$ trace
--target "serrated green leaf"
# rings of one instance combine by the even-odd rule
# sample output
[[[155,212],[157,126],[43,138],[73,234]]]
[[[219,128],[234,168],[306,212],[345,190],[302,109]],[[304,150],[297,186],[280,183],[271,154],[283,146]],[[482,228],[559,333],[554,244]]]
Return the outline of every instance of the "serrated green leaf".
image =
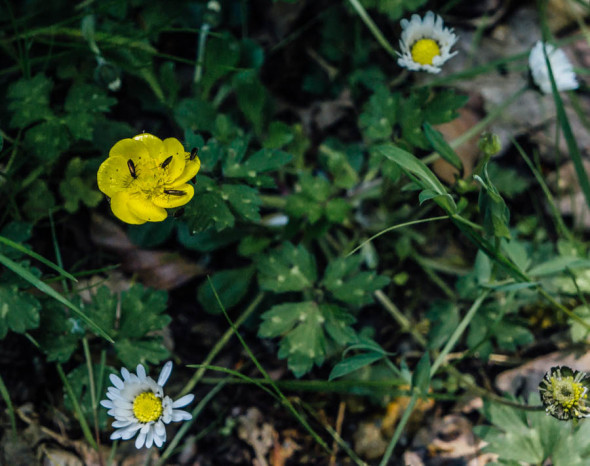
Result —
[[[33,127],[27,131],[24,140],[25,145],[41,162],[48,162],[57,159],[59,155],[69,148],[71,141],[67,128],[59,121],[53,119],[41,123]]]
[[[138,364],[158,364],[165,359],[170,358],[170,352],[164,346],[161,338],[147,338],[139,340],[123,339],[116,340],[114,347],[118,357],[125,367],[134,367]]]
[[[262,315],[263,322],[259,331],[259,336],[269,338],[281,336],[279,357],[288,360],[289,369],[293,372],[296,377],[300,377],[312,369],[314,364],[318,366],[322,365],[326,356],[326,352],[329,347],[341,346],[353,340],[355,335],[353,330],[347,326],[354,318],[336,306],[319,306],[314,302],[309,301],[298,303],[290,303],[273,306],[270,310]],[[346,328],[343,335],[350,335],[349,339],[335,341],[327,331],[326,324],[329,320],[331,327]],[[340,323],[343,316],[345,321]]]
[[[50,211],[56,205],[55,197],[44,180],[39,180],[26,190],[26,199],[23,205],[26,217],[35,223],[40,220],[48,216]]]
[[[453,302],[436,300],[430,307],[426,315],[430,322],[431,322],[427,340],[429,349],[436,349],[441,347],[448,339],[459,323],[459,313],[457,307]]]
[[[448,89],[444,89],[437,92],[433,98],[428,103],[425,109],[424,115],[424,119],[431,124],[434,125],[445,123],[453,120],[459,116],[457,110],[462,107],[467,103],[469,97],[466,95],[456,94],[454,90]]]
[[[118,299],[116,295],[112,293],[106,286],[100,286],[92,297],[92,303],[84,306],[84,313],[98,325],[109,333],[113,333],[115,329],[116,316],[118,303]]]
[[[237,269],[220,271],[213,274],[210,279],[225,309],[228,310],[237,305],[244,296],[248,290],[254,271],[253,267],[246,267]],[[218,314],[222,312],[216,297],[209,282],[207,281],[200,285],[197,294],[198,301],[204,308],[208,312],[212,314]]]
[[[229,227],[233,227],[235,222],[235,218],[220,195],[214,192],[207,192],[205,193],[197,194],[189,204],[185,208],[185,212],[184,217],[187,221],[190,230],[194,234],[213,228],[219,232]]]
[[[230,156],[225,162],[223,171],[225,176],[230,177],[254,178],[260,173],[276,170],[290,161],[292,157],[290,154],[276,149],[261,149],[253,154],[244,161],[242,161]]]
[[[68,114],[63,118],[63,121],[75,139],[91,141],[93,139],[94,129],[96,118],[92,113],[80,113]]]
[[[511,237],[509,228],[510,212],[502,197],[489,178],[487,173],[485,165],[482,173],[483,178],[474,174],[474,179],[478,181],[482,186],[478,201],[480,213],[483,218],[483,225],[487,234],[493,237],[510,239]]]
[[[333,177],[334,185],[340,188],[349,189],[356,185],[358,182],[358,175],[356,170],[351,166],[348,155],[334,146],[338,143],[333,140],[332,141],[328,141],[320,146],[320,155]]]
[[[3,226],[3,227],[0,231],[0,236],[13,242],[22,245],[31,238],[33,226],[31,223],[22,221],[13,221]],[[17,250],[17,246],[4,241],[0,241],[0,253],[12,259],[18,259],[22,257],[25,252]]]
[[[21,291],[14,285],[4,285],[0,287],[0,339],[3,339],[7,334],[9,330],[19,333],[23,333],[30,329],[36,328],[39,324],[40,318],[39,312],[41,307],[38,301],[31,295]]]
[[[117,103],[116,99],[108,95],[106,91],[95,85],[84,83],[74,83],[70,89],[66,98],[65,107],[66,112],[74,114],[100,112],[108,112],[111,106]]]
[[[246,257],[250,257],[256,254],[261,253],[266,250],[271,241],[270,239],[262,236],[249,235],[242,238],[238,247],[238,251],[240,255]]]
[[[391,93],[385,85],[379,85],[368,101],[363,107],[363,112],[359,117],[359,125],[364,137],[367,142],[380,142],[389,140],[393,133],[393,128],[397,120],[399,113],[399,105],[400,97],[399,93]]]
[[[233,71],[238,63],[240,56],[240,43],[227,31],[219,35],[208,37],[203,66],[203,74],[200,83],[203,90],[203,96],[207,96],[213,86],[219,79]]]
[[[52,117],[53,114],[49,108],[50,94],[53,84],[51,80],[42,74],[38,74],[30,79],[21,79],[11,85],[8,90],[7,97],[9,101],[8,107],[13,113],[10,123],[10,127],[15,128],[24,128],[32,123],[48,118]]]
[[[303,245],[296,247],[291,243],[283,243],[283,245],[272,251],[267,255],[262,257],[257,264],[259,271],[258,278],[261,289],[273,291],[278,293],[292,291],[300,291],[311,288],[317,279],[317,273],[314,256],[307,251]]]
[[[310,199],[307,195],[301,194],[294,194],[286,198],[285,213],[289,216],[295,218],[307,218],[310,223],[313,224],[321,218],[323,213],[322,205]]]
[[[82,364],[67,374],[67,378],[72,389],[73,394],[78,401],[83,415],[91,426],[94,424],[94,407],[91,393],[90,382],[87,364]],[[108,378],[111,374],[116,374],[116,372],[112,367],[95,364],[92,367],[95,395],[98,400],[105,398],[104,394],[109,383]],[[98,427],[101,430],[105,430],[108,425],[110,417],[105,409],[97,409]],[[66,390],[64,393],[64,404],[67,409],[74,412],[74,406]]]
[[[256,189],[245,185],[238,185],[224,184],[221,188],[221,197],[229,202],[230,205],[235,212],[245,219],[255,222],[260,221],[260,214],[259,212],[262,201]]]
[[[332,380],[349,374],[373,363],[383,358],[385,356],[380,353],[369,352],[355,355],[351,357],[344,359],[334,366],[329,376],[328,380]]]
[[[190,130],[194,132],[199,131],[212,131],[215,120],[216,111],[212,104],[198,98],[188,98],[180,100],[174,110],[175,119],[183,130]]]
[[[66,169],[65,175],[59,186],[59,191],[65,202],[64,206],[67,211],[72,213],[76,212],[79,208],[80,203],[89,207],[95,207],[99,204],[103,197],[101,193],[93,188],[96,182],[94,176],[90,176],[82,177],[87,162],[82,161],[78,156],[70,160]]]
[[[325,210],[326,217],[330,222],[337,223],[343,223],[347,219],[352,207],[345,199],[341,198],[336,198],[330,200],[326,203]]]
[[[373,292],[382,288],[388,284],[390,280],[389,278],[375,274],[374,272],[360,271],[360,265],[362,260],[362,256],[358,255],[336,259],[330,262],[326,269],[322,283],[325,288],[333,294],[334,298],[347,303],[357,306],[362,306],[373,302]]]
[[[35,336],[36,339],[47,356],[47,361],[56,361],[60,363],[64,363],[68,361],[73,353],[78,347],[80,341],[84,335],[85,331],[78,321],[73,318],[68,316],[64,307],[53,301],[46,301],[43,306],[43,311],[41,314],[40,329]]]
[[[279,149],[294,141],[295,135],[293,128],[289,125],[280,121],[274,121],[270,123],[267,136],[263,142],[263,147],[270,149]]]
[[[170,316],[164,314],[167,304],[167,292],[160,290],[156,291],[139,285],[135,285],[121,295],[121,314],[119,324],[119,337],[124,337],[132,339],[142,338],[151,331],[163,329],[171,320]]]
[[[232,84],[236,94],[238,106],[246,118],[253,126],[255,131],[258,135],[262,134],[268,117],[268,108],[270,104],[270,100],[267,89],[261,82],[255,71],[248,70],[236,73],[233,78]]]

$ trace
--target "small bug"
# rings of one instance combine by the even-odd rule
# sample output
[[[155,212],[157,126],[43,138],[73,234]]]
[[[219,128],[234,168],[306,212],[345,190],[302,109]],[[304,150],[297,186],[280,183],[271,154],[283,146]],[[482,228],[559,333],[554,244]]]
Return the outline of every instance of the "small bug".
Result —
[[[164,190],[164,193],[170,195],[178,196],[182,196],[186,195],[186,192],[179,190],[175,190],[172,189],[168,190]]]
[[[137,175],[135,165],[131,158],[127,161],[127,165],[130,173],[133,179],[137,179]]]
[[[165,168],[170,164],[173,158],[173,156],[170,156],[164,160],[161,164],[160,166],[164,169]]]
[[[198,152],[198,148],[193,148],[191,151],[190,155],[189,160],[192,161],[197,157]]]

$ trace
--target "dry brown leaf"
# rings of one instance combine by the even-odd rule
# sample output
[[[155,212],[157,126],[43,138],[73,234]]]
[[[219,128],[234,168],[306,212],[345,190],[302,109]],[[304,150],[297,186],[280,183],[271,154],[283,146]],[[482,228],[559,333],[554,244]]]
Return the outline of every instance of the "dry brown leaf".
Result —
[[[274,436],[276,433],[271,425],[263,421],[262,413],[255,406],[247,410],[245,414],[238,417],[239,426],[237,431],[239,438],[243,440],[251,446],[255,453],[258,466],[267,466],[268,464],[266,457],[271,448],[274,444]]]

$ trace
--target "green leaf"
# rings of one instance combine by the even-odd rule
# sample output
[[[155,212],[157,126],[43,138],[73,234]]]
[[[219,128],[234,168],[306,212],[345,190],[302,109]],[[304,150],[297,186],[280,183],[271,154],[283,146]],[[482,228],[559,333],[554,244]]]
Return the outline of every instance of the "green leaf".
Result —
[[[122,293],[121,300],[121,312],[118,336],[133,339],[142,338],[151,331],[163,329],[172,319],[164,312],[167,306],[167,293],[161,290],[157,291],[139,285],[135,285],[126,292]]]
[[[330,200],[326,203],[325,210],[326,217],[330,222],[337,223],[343,223],[347,219],[352,207],[345,199],[341,198],[336,198]]]
[[[211,103],[197,98],[188,98],[180,100],[174,110],[174,115],[177,122],[183,130],[190,130],[194,132],[199,131],[212,131],[217,112]]]
[[[406,151],[392,144],[384,144],[377,147],[377,151],[403,168],[405,171],[410,173],[416,177],[422,189],[432,191],[438,195],[434,198],[435,202],[440,205],[443,209],[449,213],[455,213],[457,208],[453,199],[447,192],[445,188],[431,170],[421,161],[413,155]]]
[[[340,188],[349,189],[357,185],[358,181],[358,175],[356,170],[351,166],[348,154],[343,151],[335,147],[337,143],[334,139],[321,145],[319,149],[321,158],[334,178],[334,185]]]
[[[55,197],[44,180],[38,180],[27,189],[25,193],[26,199],[23,206],[26,217],[35,223],[48,216],[50,211],[56,204]]]
[[[111,333],[115,332],[115,326],[118,303],[118,299],[116,295],[112,293],[106,286],[100,286],[92,297],[92,303],[85,306],[85,314],[94,321],[97,325]]]
[[[395,21],[399,19],[404,15],[405,11],[412,12],[416,11],[428,1],[426,0],[361,0],[361,4],[367,8],[376,8],[379,12],[388,16],[391,20]]]
[[[325,288],[333,294],[334,298],[347,303],[357,306],[363,306],[374,302],[373,293],[387,285],[390,281],[388,277],[380,276],[373,272],[360,271],[360,265],[364,258],[360,255],[356,255],[337,259],[330,262],[326,269],[322,283]]]
[[[478,181],[482,187],[479,197],[479,205],[480,213],[483,217],[483,225],[487,234],[493,237],[510,239],[509,222],[510,216],[510,212],[502,197],[489,178],[485,164],[482,173],[483,177],[474,174],[474,179]]]
[[[67,374],[67,378],[72,389],[73,394],[78,401],[83,415],[91,426],[94,424],[94,407],[97,411],[98,425],[99,430],[106,430],[108,426],[110,418],[105,409],[99,408],[94,405],[91,394],[89,374],[87,364],[82,364]],[[98,401],[105,398],[106,387],[109,385],[108,377],[112,374],[116,374],[115,370],[108,366],[103,366],[95,363],[92,367],[95,395]],[[67,410],[74,411],[74,406],[66,390],[64,394],[64,404]]]
[[[392,94],[385,85],[380,85],[375,91],[368,101],[363,107],[363,112],[359,117],[359,126],[362,132],[365,140],[369,143],[374,142],[381,142],[389,140],[393,133],[393,128],[397,120],[399,113],[400,96],[399,93]]]
[[[296,247],[291,243],[282,243],[284,244],[260,259],[257,265],[259,270],[258,278],[261,289],[273,291],[278,293],[292,291],[300,291],[311,288],[317,279],[317,273],[314,256],[307,251],[303,245]]]
[[[426,315],[431,323],[428,335],[428,349],[435,349],[439,348],[445,343],[456,328],[459,323],[459,315],[457,307],[454,303],[447,301],[436,300],[430,307]]]
[[[291,303],[276,305],[262,315],[263,322],[259,331],[259,336],[269,338],[281,336],[279,355],[281,359],[287,359],[289,368],[296,377],[300,377],[311,370],[314,365],[321,366],[326,358],[328,348],[343,345],[354,340],[355,333],[348,325],[354,321],[353,317],[336,306],[320,305],[311,301],[297,303]],[[342,334],[350,337],[343,340],[335,340],[328,330],[328,321],[333,333],[337,326]]]
[[[225,176],[230,177],[255,178],[257,174],[276,170],[286,164],[291,160],[292,156],[285,152],[274,149],[261,149],[253,154],[244,161],[230,155],[224,164],[223,171]]]
[[[42,74],[38,74],[30,79],[21,79],[10,85],[7,94],[8,102],[8,107],[13,113],[10,123],[10,127],[23,129],[32,123],[48,118],[52,117],[53,114],[49,107],[50,98],[50,94],[53,84],[51,80]]]
[[[238,106],[246,118],[253,126],[256,134],[261,135],[265,126],[269,112],[270,100],[265,87],[260,81],[255,71],[248,70],[235,73],[232,84],[236,94]]]
[[[66,169],[65,175],[59,186],[59,191],[65,202],[64,206],[67,211],[71,213],[78,211],[80,204],[90,207],[96,207],[101,201],[103,197],[101,193],[93,188],[96,184],[95,175],[91,176],[83,176],[87,163],[82,161],[78,156],[70,160]]]
[[[295,136],[293,128],[289,125],[280,121],[274,121],[270,123],[267,136],[263,143],[264,148],[271,149],[279,149],[290,143],[294,140]]]
[[[20,292],[15,285],[4,285],[0,287],[0,339],[3,339],[7,334],[9,330],[19,333],[23,333],[30,329],[37,328],[40,320],[40,303],[31,295],[24,292]]]
[[[427,122],[422,125],[427,138],[434,150],[446,161],[463,173],[463,166],[461,160],[449,144],[445,140],[441,133],[435,129]]]
[[[59,155],[69,148],[71,140],[66,126],[56,119],[52,119],[41,123],[27,131],[24,140],[25,145],[41,162],[48,162],[57,159]]]
[[[227,200],[235,212],[245,219],[255,222],[260,221],[260,214],[259,212],[262,201],[256,189],[245,185],[236,185],[224,184],[221,188],[221,197]]]
[[[31,239],[33,226],[31,223],[22,221],[12,221],[4,225],[0,232],[0,253],[12,259],[19,259],[25,254],[32,252],[22,244]]]
[[[456,94],[454,90],[450,89],[443,89],[445,90],[438,91],[428,103],[426,108],[424,117],[426,121],[433,125],[437,125],[451,121],[458,117],[458,113],[457,110],[465,105],[469,98],[467,95]]]
[[[35,336],[36,339],[47,356],[47,361],[56,361],[60,363],[64,363],[68,361],[73,353],[78,347],[79,343],[85,332],[84,328],[80,325],[79,321],[67,315],[65,308],[61,305],[53,301],[45,301],[39,327],[40,329]]]
[[[323,210],[322,205],[310,199],[307,195],[298,193],[299,194],[294,194],[287,197],[285,208],[285,213],[289,216],[295,218],[307,218],[310,223],[313,224],[321,218],[323,214]]]
[[[210,228],[214,228],[218,232],[234,226],[235,218],[220,195],[214,192],[204,192],[196,195],[190,203],[185,208],[185,212],[184,216],[187,220],[188,225],[193,234],[201,232]]]
[[[63,118],[63,122],[67,127],[71,133],[74,139],[93,141],[94,130],[96,118],[94,114],[90,113],[77,113],[75,114],[68,114]]]
[[[158,364],[165,359],[170,358],[170,352],[164,346],[161,338],[147,338],[139,340],[126,339],[122,338],[117,340],[114,346],[118,357],[125,367],[134,367],[138,364]]]
[[[219,35],[209,36],[206,45],[203,67],[203,74],[200,83],[202,87],[204,97],[208,96],[212,87],[219,79],[233,71],[238,63],[240,56],[240,44],[229,32],[225,31]]]
[[[415,370],[412,376],[412,389],[418,389],[422,394],[426,394],[428,392],[430,381],[430,370],[431,366],[429,353],[425,352],[419,361]]]
[[[83,83],[74,83],[70,89],[66,98],[65,107],[66,112],[74,114],[101,112],[108,112],[111,106],[115,105],[118,101],[114,98],[109,96],[106,91],[95,85]]]
[[[197,294],[198,301],[206,311],[212,314],[218,314],[222,312],[216,297],[212,290],[215,289],[225,309],[228,310],[237,305],[245,295],[247,293],[254,271],[253,267],[246,267],[237,269],[220,271],[215,273],[210,277],[213,287],[206,281],[200,285]]]
[[[355,355],[351,357],[344,359],[334,366],[329,376],[330,381],[351,373],[382,359],[384,355],[380,353],[370,352]]]

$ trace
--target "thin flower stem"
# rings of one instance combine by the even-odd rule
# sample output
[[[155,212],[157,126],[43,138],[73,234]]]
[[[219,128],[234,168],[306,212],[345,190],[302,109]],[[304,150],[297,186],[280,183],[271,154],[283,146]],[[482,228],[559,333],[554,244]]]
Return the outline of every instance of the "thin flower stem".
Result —
[[[405,316],[385,294],[381,290],[377,290],[374,294],[377,299],[382,305],[400,325],[402,330],[410,333],[421,346],[426,347],[427,343],[424,337],[419,333]]]
[[[195,68],[194,79],[194,83],[198,84],[202,78],[203,66],[205,51],[207,38],[210,30],[210,24],[204,23],[200,31],[198,47],[197,52],[197,58]]]
[[[406,425],[409,419],[418,400],[419,395],[418,392],[414,392],[412,396],[408,405],[404,411],[404,413],[388,445],[385,453],[380,463],[380,466],[387,466],[387,465],[395,447],[400,437],[402,432]]]
[[[202,364],[203,367],[199,368],[182,390],[178,396],[183,396],[189,393],[196,386],[207,370],[204,366],[208,366],[227,343],[234,333],[233,329],[229,328],[217,342],[206,357]],[[254,299],[247,308],[238,318],[235,322],[235,329],[239,328],[248,317],[255,311],[265,295],[261,291]]]
[[[397,59],[398,55],[393,48],[387,39],[383,35],[378,27],[371,18],[363,7],[358,0],[349,0],[349,2],[354,9],[382,47],[394,58]]]
[[[97,404],[96,390],[93,367],[90,352],[88,341],[85,335],[82,340],[84,353],[88,372],[89,383],[93,415],[94,427],[96,440],[98,445],[100,445],[99,429],[98,422]]]
[[[433,377],[442,363],[444,362],[447,356],[451,351],[473,318],[480,307],[492,290],[488,289],[483,292],[475,301],[471,307],[448,340],[445,346],[436,358],[431,367],[430,376]]]
[[[9,392],[0,374],[0,394],[4,400],[6,404],[8,413],[10,420],[11,428],[13,436],[17,436],[16,421],[14,407],[11,401]]]

